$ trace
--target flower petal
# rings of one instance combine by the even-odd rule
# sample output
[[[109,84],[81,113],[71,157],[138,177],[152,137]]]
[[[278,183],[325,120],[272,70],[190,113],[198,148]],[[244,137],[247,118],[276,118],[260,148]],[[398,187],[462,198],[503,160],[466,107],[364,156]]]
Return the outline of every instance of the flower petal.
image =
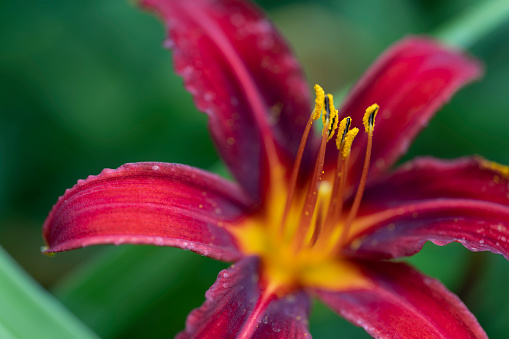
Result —
[[[427,123],[433,115],[460,87],[479,76],[481,72],[480,65],[475,61],[466,57],[458,52],[445,47],[429,39],[410,37],[394,45],[381,56],[354,87],[341,110],[342,116],[351,115],[352,125],[364,130],[362,124],[365,109],[376,102],[381,108],[376,120],[372,153],[372,161],[374,165],[370,170],[370,180],[392,165],[408,148],[413,138]],[[355,140],[351,153],[351,182],[356,183],[360,177],[367,140],[367,133],[362,133]],[[329,167],[334,166],[335,156],[329,156]]]
[[[461,243],[467,248],[474,251],[489,251],[500,254],[509,259],[509,197],[508,178],[503,167],[479,158],[465,158],[454,160],[439,160],[431,158],[423,158],[403,165],[399,170],[367,188],[364,194],[363,202],[353,230],[353,238],[357,238],[351,244],[356,255],[383,258],[391,258],[414,254],[420,250],[426,241],[430,240],[439,245],[444,245],[453,241]]]
[[[439,281],[421,274],[406,264],[385,262],[359,262],[372,284],[371,288],[342,291],[318,290],[317,295],[330,307],[355,325],[363,327],[373,338],[488,338],[476,320],[457,296],[448,291]]]
[[[217,281],[206,293],[206,301],[201,307],[191,312],[186,321],[186,329],[178,335],[178,339],[191,338],[300,338],[305,336],[310,337],[307,327],[307,322],[310,306],[310,300],[304,292],[296,292],[282,297],[278,297],[261,287],[258,278],[259,260],[254,257],[245,258],[219,273]]]
[[[148,162],[142,163],[126,164],[115,170],[106,169],[100,174],[80,181],[60,198],[53,208],[44,224],[43,233],[47,246],[46,252],[59,252],[99,244],[149,244],[163,246],[173,246],[191,250],[200,254],[227,261],[236,260],[242,256],[229,232],[222,226],[243,216],[248,210],[248,203],[243,196],[239,187],[209,173],[183,165]]]
[[[285,42],[273,26],[258,9],[246,1],[234,0],[175,0],[171,1],[157,0],[142,0],[143,5],[156,11],[164,20],[168,28],[167,46],[172,48],[176,72],[184,78],[186,88],[191,92],[199,109],[209,115],[211,132],[221,155],[235,176],[251,196],[259,198],[261,183],[267,178],[262,178],[267,152],[264,141],[274,142],[283,160],[290,166],[295,155],[305,126],[311,112],[308,89],[299,66]]]

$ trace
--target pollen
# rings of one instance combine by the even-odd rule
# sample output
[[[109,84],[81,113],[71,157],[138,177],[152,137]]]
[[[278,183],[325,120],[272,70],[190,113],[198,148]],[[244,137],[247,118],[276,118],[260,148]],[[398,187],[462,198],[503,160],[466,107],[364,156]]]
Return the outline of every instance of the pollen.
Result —
[[[327,129],[328,133],[328,137],[327,142],[333,137],[334,133],[338,126],[338,111],[334,108],[333,97],[331,94],[327,94],[325,98],[324,97],[324,102],[326,114],[322,116],[323,122]]]
[[[345,137],[344,144],[342,151],[342,154],[343,158],[347,158],[350,153],[353,141],[357,134],[358,134],[359,130],[358,128],[353,128],[353,129],[347,132]]]
[[[315,107],[314,112],[313,110],[313,115],[312,119],[314,120],[318,120],[324,108],[325,97],[325,93],[322,87],[317,84],[315,84],[314,89],[316,94]]]
[[[502,165],[498,163],[491,161],[486,160],[484,159],[480,159],[480,165],[481,169],[489,169],[499,174],[504,178],[509,178],[509,166]]]
[[[378,104],[373,104],[366,109],[363,119],[363,123],[365,128],[366,133],[368,133],[374,129],[376,115],[377,115],[379,108]]]
[[[341,150],[341,147],[344,142],[347,133],[350,129],[351,122],[351,118],[349,117],[345,117],[347,118],[342,119],[340,123],[339,122],[339,127],[336,141],[336,145],[338,150]]]

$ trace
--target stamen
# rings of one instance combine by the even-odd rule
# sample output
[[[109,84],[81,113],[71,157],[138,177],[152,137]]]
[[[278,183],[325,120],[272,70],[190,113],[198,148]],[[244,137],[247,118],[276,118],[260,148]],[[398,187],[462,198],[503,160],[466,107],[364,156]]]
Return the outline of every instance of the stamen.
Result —
[[[295,162],[292,170],[292,174],[290,180],[289,192],[287,197],[280,227],[280,232],[282,235],[285,226],[289,211],[294,199],[295,191],[300,167],[305,147],[313,121],[319,119],[321,114],[324,107],[325,95],[323,89],[319,85],[315,84],[314,88],[316,93],[315,108],[312,112],[304,131],[297,153]]]
[[[317,241],[320,234],[322,230],[322,217],[321,212],[322,214],[322,209],[318,209],[318,214],[317,216],[314,230],[308,245],[310,247],[314,246]]]
[[[341,149],[347,133],[350,129],[351,121],[351,117],[347,117],[343,119],[339,125],[338,136],[337,134],[336,144],[338,151],[341,151]]]
[[[322,138],[318,155],[315,166],[314,172],[308,188],[301,215],[300,221],[293,240],[294,244],[294,248],[297,252],[301,248],[310,225],[316,206],[318,194],[319,182],[323,173],[324,160],[327,141],[331,139],[330,134],[334,132],[337,127],[334,127],[333,119],[337,120],[337,111],[333,105],[333,96],[329,94],[324,97],[324,107],[325,113],[322,118],[324,124],[322,134]]]
[[[379,109],[379,107],[377,104],[373,104],[367,108],[365,114],[363,118],[363,122],[365,129],[366,133],[369,133],[373,131],[375,123],[375,119]]]
[[[342,201],[342,196],[338,194],[340,187],[340,183],[346,173],[346,169],[344,172],[343,158],[338,155],[338,159],[333,180],[333,188],[325,223],[325,231],[327,235],[331,233],[331,229],[333,221],[334,212],[339,201]],[[336,141],[336,145],[340,153],[344,145],[344,140],[350,127],[351,123],[351,117],[346,117],[340,122],[337,136]]]
[[[330,204],[326,221],[326,226],[327,235],[332,235],[334,223],[340,219],[342,213],[344,201],[345,190],[348,172],[348,162],[349,164],[351,146],[355,137],[359,131],[358,128],[354,128],[346,133],[345,133],[338,155],[338,161],[334,179],[334,186]]]
[[[293,239],[294,249],[296,253],[301,247],[306,234],[309,228],[310,224],[315,208],[318,195],[318,183],[321,179],[323,169],[326,146],[328,133],[328,129],[324,125],[319,152],[316,162],[312,178],[309,184],[301,215],[299,224],[297,228],[296,233]]]
[[[368,175],[372,148],[372,141],[375,119],[379,109],[379,105],[375,104],[367,108],[363,120],[366,131],[368,134],[368,140],[363,170],[359,184],[352,207],[345,222],[343,231],[339,240],[339,246],[340,248],[346,243],[351,225],[357,214],[364,191]]]
[[[317,120],[320,116],[324,108],[325,103],[325,94],[323,89],[318,84],[314,84],[314,88],[316,96],[315,103],[315,108],[313,112],[312,118],[313,120]]]
[[[320,237],[327,214],[327,202],[330,200],[332,189],[331,185],[326,181],[322,181],[319,186],[318,197],[316,205],[316,212],[313,217],[312,223],[313,227],[306,233],[305,243],[308,248],[312,248]]]
[[[338,126],[338,111],[334,108],[333,97],[331,94],[327,94],[324,101],[326,114],[322,116],[322,118],[324,126],[327,126],[328,133],[328,137],[327,141],[328,141],[333,137],[334,133]]]
[[[359,130],[358,128],[354,128],[351,130],[347,132],[349,133],[346,134],[343,147],[341,151],[342,155],[343,158],[347,158],[350,154],[353,141],[357,134],[358,134]]]

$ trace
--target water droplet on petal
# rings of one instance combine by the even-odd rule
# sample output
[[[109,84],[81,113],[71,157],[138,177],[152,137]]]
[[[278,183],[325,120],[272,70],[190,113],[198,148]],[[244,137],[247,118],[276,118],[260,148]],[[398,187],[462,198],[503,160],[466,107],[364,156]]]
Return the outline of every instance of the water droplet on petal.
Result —
[[[281,328],[279,324],[274,322],[273,324],[272,322],[272,330],[277,333],[281,331]]]
[[[215,98],[215,94],[212,92],[206,92],[204,95],[204,100],[209,102],[213,100]]]
[[[238,13],[234,13],[230,18],[230,21],[234,26],[238,27],[244,24],[245,20],[244,16],[242,14]]]

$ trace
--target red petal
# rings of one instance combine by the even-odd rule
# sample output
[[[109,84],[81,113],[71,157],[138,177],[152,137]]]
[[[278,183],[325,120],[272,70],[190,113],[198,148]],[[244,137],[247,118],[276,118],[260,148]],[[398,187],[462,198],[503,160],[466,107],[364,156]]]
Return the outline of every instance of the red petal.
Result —
[[[365,192],[356,230],[359,241],[354,242],[357,255],[388,258],[414,254],[420,250],[425,241],[430,240],[439,245],[443,245],[456,240],[472,251],[489,251],[503,255],[509,260],[509,195],[508,180],[500,172],[487,167],[488,161],[477,158],[466,158],[450,161],[423,158],[402,166],[399,170],[367,188]]]
[[[379,104],[380,110],[376,120],[372,153],[372,167],[370,171],[370,179],[375,178],[378,174],[392,165],[401,155],[405,153],[414,137],[427,123],[436,111],[463,85],[479,76],[482,70],[477,62],[464,56],[429,39],[413,37],[404,40],[393,46],[382,55],[355,86],[341,110],[342,114],[351,116],[353,125],[363,130],[362,123],[364,113],[367,107],[375,103]],[[362,133],[355,140],[351,154],[351,180],[356,184],[362,172],[363,160],[366,147],[367,137],[366,133]],[[329,156],[329,165],[334,167],[335,156]]]
[[[274,295],[261,288],[258,279],[258,258],[251,257],[243,259],[228,269],[221,272],[213,286],[206,293],[206,301],[202,306],[190,313],[186,322],[186,329],[178,335],[178,339],[191,338],[296,338],[311,337],[308,332],[307,325],[310,303],[308,296],[303,291],[280,297]]]
[[[115,170],[105,169],[100,175],[81,180],[58,200],[45,222],[43,232],[48,248],[46,252],[59,252],[97,244],[147,244],[178,247],[191,250],[200,254],[227,261],[235,260],[241,257],[232,237],[222,226],[244,215],[247,210],[247,204],[238,187],[212,174],[186,166],[162,163],[137,163],[126,164]]]
[[[175,0],[171,1],[157,0],[143,0],[143,5],[157,11],[163,18],[168,28],[167,46],[172,47],[176,72],[184,78],[186,87],[193,95],[198,108],[209,115],[211,132],[221,155],[239,181],[254,198],[259,196],[262,179],[265,150],[262,138],[274,139],[277,147],[284,159],[291,161],[296,153],[304,127],[311,112],[308,90],[299,66],[285,42],[273,26],[257,8],[245,1],[235,0]]]
[[[317,291],[318,296],[330,307],[355,325],[363,327],[370,335],[376,338],[488,338],[476,320],[457,296],[448,291],[439,281],[423,275],[405,264],[384,262],[361,263],[373,284],[372,288],[344,291]]]

